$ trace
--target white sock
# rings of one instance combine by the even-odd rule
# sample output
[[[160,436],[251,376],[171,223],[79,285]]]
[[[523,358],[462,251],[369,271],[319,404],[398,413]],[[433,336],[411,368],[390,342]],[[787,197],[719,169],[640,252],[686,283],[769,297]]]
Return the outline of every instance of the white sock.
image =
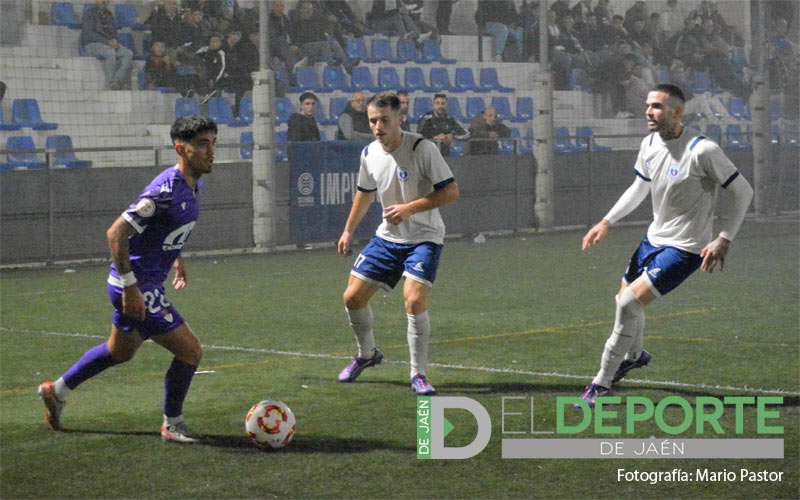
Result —
[[[371,358],[375,349],[375,341],[372,327],[373,321],[373,315],[369,304],[367,307],[359,309],[350,309],[346,308],[346,311],[350,325],[353,330],[358,349],[357,357],[362,358]]]
[[[641,355],[643,348],[643,335],[645,323],[645,317],[643,313],[640,320],[637,324],[637,331],[632,344],[628,352],[625,357],[626,360],[636,361]]]
[[[644,309],[635,297],[631,289],[626,287],[616,298],[617,307],[615,321],[611,336],[607,340],[601,360],[601,368],[592,382],[610,389],[612,380],[617,370],[639,334],[639,325],[644,325]]]
[[[408,322],[407,336],[410,358],[410,376],[412,377],[418,373],[424,375],[426,374],[428,357],[428,346],[430,335],[430,319],[427,311],[417,315],[407,314]]]
[[[67,397],[72,391],[66,384],[63,379],[63,377],[61,377],[54,382],[54,391],[57,398],[61,401],[65,401]]]
[[[164,425],[170,426],[173,425],[180,423],[184,421],[184,416],[180,415],[176,417],[169,417],[165,415],[164,416]]]

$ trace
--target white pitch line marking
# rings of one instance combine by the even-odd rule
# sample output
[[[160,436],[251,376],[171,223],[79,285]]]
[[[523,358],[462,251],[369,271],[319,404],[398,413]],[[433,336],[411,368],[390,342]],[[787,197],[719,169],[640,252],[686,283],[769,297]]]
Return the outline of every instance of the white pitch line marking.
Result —
[[[769,389],[744,386],[715,385],[711,384],[694,384],[670,381],[643,379],[626,379],[627,384],[646,386],[658,386],[702,390],[742,392],[756,394],[794,396],[800,396],[800,391],[781,389]],[[439,368],[502,374],[512,374],[528,376],[580,380],[589,380],[592,375],[580,375],[555,372],[541,372],[508,368],[501,368],[440,363],[429,363],[429,366]],[[296,351],[287,351],[264,348],[251,348],[236,346],[203,345],[204,350],[212,350],[251,353],[318,359],[351,359],[351,356],[345,356],[322,353],[311,353]],[[106,339],[106,336],[72,332],[57,332],[14,329],[0,326],[0,332],[14,332],[37,335],[78,338]],[[408,366],[408,361],[385,361],[389,364]]]

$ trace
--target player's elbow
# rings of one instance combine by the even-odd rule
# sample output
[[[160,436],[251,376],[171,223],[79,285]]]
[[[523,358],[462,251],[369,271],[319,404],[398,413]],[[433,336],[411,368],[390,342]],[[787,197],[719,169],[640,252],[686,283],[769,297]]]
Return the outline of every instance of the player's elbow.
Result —
[[[457,183],[454,181],[448,185],[446,189],[447,191],[447,203],[452,203],[458,200],[460,196],[460,191]]]

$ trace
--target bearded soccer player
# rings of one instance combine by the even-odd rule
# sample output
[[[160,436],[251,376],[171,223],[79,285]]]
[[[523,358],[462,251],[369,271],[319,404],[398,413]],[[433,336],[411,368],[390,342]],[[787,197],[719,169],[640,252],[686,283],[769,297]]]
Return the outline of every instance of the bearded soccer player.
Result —
[[[174,268],[175,273],[172,285],[176,291],[184,290],[188,282],[181,251],[197,220],[199,208],[200,177],[212,171],[218,125],[206,118],[187,117],[176,120],[171,129],[171,138],[178,157],[178,163],[159,174],[108,229],[107,238],[113,263],[107,281],[108,296],[113,307],[111,332],[109,340],[89,350],[55,382],[47,381],[39,385],[38,392],[45,404],[45,419],[51,430],[61,430],[61,417],[68,395],[82,383],[110,367],[130,360],[144,341],[150,339],[170,351],[174,357],[165,377],[162,440],[181,443],[191,443],[196,441],[189,433],[183,417],[183,404],[202,354],[200,342],[178,312],[166,298],[164,283],[170,270]]]
[[[656,299],[670,292],[698,269],[710,273],[718,266],[722,270],[727,253],[741,225],[753,195],[753,189],[716,143],[685,128],[681,121],[685,99],[681,88],[670,84],[657,85],[648,95],[646,102],[646,118],[650,134],[642,141],[635,167],[635,180],[604,218],[588,231],[581,242],[584,251],[605,240],[611,226],[633,211],[650,193],[654,218],[640,244],[633,254],[616,298],[616,314],[612,332],[605,345],[598,374],[582,393],[582,399],[593,407],[596,398],[609,394],[610,388],[631,370],[648,365],[653,357],[643,347],[645,308]],[[713,228],[714,211],[718,193],[727,195],[732,200],[719,208],[719,230],[714,237]]]
[[[375,140],[364,149],[361,155],[357,189],[346,225],[338,243],[338,254],[349,256],[354,233],[376,197],[383,207],[383,219],[373,238],[355,259],[343,298],[349,322],[354,332],[358,353],[349,365],[338,375],[338,382],[354,382],[364,369],[381,363],[384,354],[375,346],[373,330],[373,315],[368,302],[378,288],[392,289],[404,275],[403,297],[407,321],[407,336],[410,358],[410,382],[412,391],[419,395],[436,394],[427,377],[428,346],[431,326],[427,309],[428,298],[435,279],[444,240],[445,228],[438,208],[458,200],[459,191],[451,171],[435,144],[419,135],[401,131],[400,99],[393,92],[375,95],[368,103],[367,110],[370,127]]]

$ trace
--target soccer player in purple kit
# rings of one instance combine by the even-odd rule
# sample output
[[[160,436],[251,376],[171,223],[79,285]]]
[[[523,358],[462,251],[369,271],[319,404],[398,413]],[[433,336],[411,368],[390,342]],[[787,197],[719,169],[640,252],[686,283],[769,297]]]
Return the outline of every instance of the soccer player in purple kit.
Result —
[[[60,419],[68,394],[82,383],[110,367],[130,360],[144,341],[149,338],[171,352],[174,357],[165,377],[164,390],[164,417],[161,433],[162,440],[189,444],[198,440],[190,436],[183,417],[183,403],[202,355],[200,342],[178,312],[167,300],[163,283],[172,267],[176,273],[171,285],[178,291],[184,289],[188,282],[181,251],[197,220],[199,209],[198,195],[201,187],[200,177],[212,171],[217,131],[217,126],[212,120],[201,117],[185,117],[174,121],[170,134],[179,162],[159,174],[144,190],[138,198],[108,229],[107,238],[113,263],[107,280],[108,295],[113,307],[111,334],[108,341],[90,349],[55,382],[47,381],[39,385],[38,392],[45,405],[45,421],[52,430],[62,430]]]

